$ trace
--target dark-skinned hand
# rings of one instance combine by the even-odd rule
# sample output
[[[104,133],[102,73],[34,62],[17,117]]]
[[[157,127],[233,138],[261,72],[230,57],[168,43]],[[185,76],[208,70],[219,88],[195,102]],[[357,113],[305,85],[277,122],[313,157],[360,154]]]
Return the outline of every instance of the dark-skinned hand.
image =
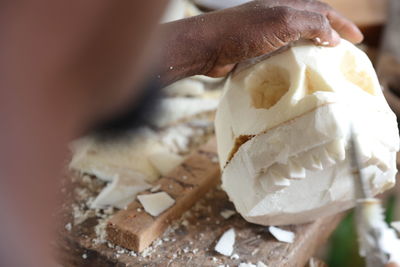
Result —
[[[328,5],[319,1],[309,0],[257,0],[235,7],[165,24],[163,27],[166,34],[166,48],[163,52],[165,65],[162,71],[162,81],[167,84],[178,79],[195,74],[202,74],[214,77],[224,76],[233,68],[235,64],[244,60],[269,53],[300,39],[311,40],[317,45],[334,46],[340,42],[340,36],[354,43],[362,42],[363,35],[354,23],[344,17]]]

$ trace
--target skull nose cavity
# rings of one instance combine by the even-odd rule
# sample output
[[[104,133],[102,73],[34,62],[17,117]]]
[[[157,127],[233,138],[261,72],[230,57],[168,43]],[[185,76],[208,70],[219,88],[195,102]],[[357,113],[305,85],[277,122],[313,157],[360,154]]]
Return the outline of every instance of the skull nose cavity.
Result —
[[[321,76],[321,75],[314,70],[308,67],[307,66],[305,73],[305,82],[306,94],[310,95],[318,91],[333,91],[332,89],[325,81]]]
[[[277,66],[269,66],[264,69],[258,71],[261,73],[256,73],[249,78],[246,89],[249,91],[251,98],[252,106],[257,109],[268,109],[272,107],[279,102],[280,99],[289,91],[290,85],[290,76],[289,71],[281,67]],[[261,78],[256,78],[257,76],[261,76]]]

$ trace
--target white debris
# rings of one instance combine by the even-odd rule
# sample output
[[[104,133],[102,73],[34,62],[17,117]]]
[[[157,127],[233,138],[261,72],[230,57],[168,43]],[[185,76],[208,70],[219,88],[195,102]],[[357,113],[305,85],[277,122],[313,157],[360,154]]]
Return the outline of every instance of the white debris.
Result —
[[[138,128],[135,133],[129,134],[124,138],[116,140],[104,142],[90,136],[74,141],[71,147],[73,151],[73,157],[69,167],[81,173],[91,174],[104,181],[110,182],[114,179],[116,175],[125,177],[134,176],[138,173],[143,176],[146,181],[152,182],[158,179],[159,175],[158,171],[152,166],[148,159],[148,154],[161,146],[157,133],[147,127]]]
[[[153,216],[157,216],[172,206],[175,202],[175,200],[169,196],[166,192],[159,192],[152,194],[140,195],[137,197],[140,202],[143,206],[146,212]]]
[[[169,174],[172,170],[182,163],[184,159],[183,157],[177,154],[170,151],[166,148],[161,148],[156,151],[155,151],[148,156],[149,160],[154,167],[158,170],[161,175],[165,175]]]
[[[240,267],[257,267],[257,266],[251,263],[241,263],[237,266]]]
[[[123,209],[134,200],[137,194],[141,192],[150,188],[151,186],[150,184],[146,183],[143,177],[144,176],[137,172],[135,176],[124,177],[116,176],[111,183],[106,186],[100,193],[92,203],[91,206],[92,209],[99,208],[104,208],[110,206],[117,207],[115,208]]]
[[[277,227],[271,226],[268,228],[270,233],[279,241],[289,243],[293,243],[295,236],[295,235],[293,232],[281,229]]]
[[[72,224],[70,222],[65,225],[65,229],[69,232],[70,232],[72,228]]]
[[[205,90],[204,85],[203,83],[197,80],[188,78],[189,79],[183,79],[168,86],[163,89],[166,93],[167,95],[172,96],[199,96],[203,94],[204,94]]]
[[[231,228],[225,232],[220,238],[215,247],[214,250],[219,253],[226,256],[231,256],[233,252],[233,248],[235,241],[235,232],[233,228]]]
[[[177,125],[179,126],[170,127],[163,132],[162,133],[161,141],[163,145],[167,146],[171,151],[177,153],[182,152],[186,152],[190,143],[191,138],[194,134],[194,130],[191,128],[185,125]]]
[[[392,222],[391,224],[392,228],[394,228],[400,235],[400,221],[395,221],[397,222]]]
[[[161,184],[159,184],[155,186],[150,189],[150,192],[154,193],[155,192],[159,191],[161,187]]]
[[[94,244],[102,244],[107,242],[106,237],[107,239],[107,235],[106,228],[108,219],[100,219],[94,229],[95,230],[96,238],[93,240]]]
[[[228,219],[235,214],[236,214],[236,211],[232,210],[224,209],[226,210],[221,211],[220,214],[224,219]]]
[[[251,253],[252,257],[253,256],[259,252],[259,248],[255,248]]]
[[[216,109],[218,104],[218,99],[192,98],[177,97],[173,98],[166,98],[161,101],[160,106],[160,115],[153,122],[154,125],[161,128],[179,120],[193,116],[200,113],[211,111]]]
[[[256,266],[259,267],[269,267],[267,265],[260,261],[258,261]]]
[[[230,258],[234,260],[241,258],[239,256],[239,255],[235,253],[236,254],[233,254]]]

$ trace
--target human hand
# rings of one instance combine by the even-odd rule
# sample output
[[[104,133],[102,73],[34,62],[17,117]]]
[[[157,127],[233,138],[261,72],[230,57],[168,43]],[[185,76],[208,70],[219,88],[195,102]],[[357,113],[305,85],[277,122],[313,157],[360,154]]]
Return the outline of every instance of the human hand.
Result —
[[[312,40],[316,45],[334,46],[340,42],[340,36],[354,43],[362,42],[363,36],[355,24],[344,17],[326,4],[315,0],[256,0],[243,5],[207,14],[202,20],[210,30],[214,31],[215,45],[214,58],[208,65],[205,72],[206,75],[214,77],[224,76],[233,68],[235,64],[246,59],[269,53],[300,39]]]

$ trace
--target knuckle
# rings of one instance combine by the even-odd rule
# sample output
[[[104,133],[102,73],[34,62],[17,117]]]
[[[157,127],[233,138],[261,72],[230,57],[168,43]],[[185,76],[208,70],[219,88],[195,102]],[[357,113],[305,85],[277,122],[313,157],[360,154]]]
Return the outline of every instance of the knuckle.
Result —
[[[274,14],[279,22],[286,24],[290,22],[291,18],[292,17],[294,13],[294,9],[286,6],[279,6],[273,8],[274,10]]]
[[[313,13],[313,15],[316,26],[317,27],[320,29],[326,29],[330,27],[329,21],[327,20],[326,16],[323,15],[318,13]]]

